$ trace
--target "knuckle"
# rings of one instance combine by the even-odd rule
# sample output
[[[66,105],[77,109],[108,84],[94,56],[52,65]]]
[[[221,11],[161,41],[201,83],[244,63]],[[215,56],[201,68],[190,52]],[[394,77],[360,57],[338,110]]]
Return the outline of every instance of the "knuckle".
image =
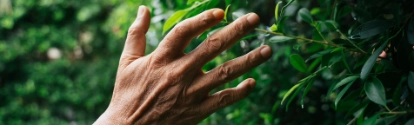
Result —
[[[218,107],[224,107],[230,104],[232,104],[232,103],[235,99],[233,94],[232,94],[227,91],[223,91],[219,93],[219,97],[217,103],[218,101],[217,106]]]
[[[128,34],[129,36],[134,35],[140,34],[142,31],[137,28],[138,27],[136,23],[134,23],[129,27],[128,31]]]
[[[256,59],[257,61],[257,56],[252,53],[248,53],[250,54],[245,55],[243,61],[244,59],[244,65],[249,65],[247,66],[254,65],[255,65]]]
[[[226,63],[218,67],[218,73],[216,75],[218,76],[215,76],[221,80],[225,81],[225,82],[233,80],[232,79],[231,75],[232,73],[232,69],[228,67],[227,67]]]
[[[188,24],[187,26],[188,19],[186,20],[185,20],[179,23],[173,28],[173,32],[177,34],[185,34],[188,29],[191,28]]]
[[[218,52],[224,49],[225,45],[226,42],[221,39],[218,37],[209,37],[206,41],[206,46],[208,50],[212,50],[208,52],[210,52],[215,53],[213,52]]]

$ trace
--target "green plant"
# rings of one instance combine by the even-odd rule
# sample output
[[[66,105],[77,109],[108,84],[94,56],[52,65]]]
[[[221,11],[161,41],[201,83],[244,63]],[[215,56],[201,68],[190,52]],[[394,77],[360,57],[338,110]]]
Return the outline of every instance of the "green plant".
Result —
[[[283,42],[291,42],[285,45],[293,45],[293,49],[304,57],[309,57],[305,60],[298,54],[290,54],[290,63],[297,70],[309,76],[302,79],[285,93],[280,103],[286,106],[287,112],[295,97],[299,96],[300,104],[303,109],[305,104],[304,100],[316,81],[323,81],[329,88],[323,97],[333,102],[332,107],[340,112],[344,111],[347,117],[353,118],[348,123],[367,124],[379,124],[404,123],[412,118],[414,113],[414,101],[412,97],[414,90],[414,55],[413,49],[414,41],[414,17],[413,2],[404,0],[398,1],[376,0],[364,0],[353,2],[338,0],[320,0],[316,2],[288,0],[285,5],[281,0],[276,4],[273,23],[268,29],[256,28],[257,32],[243,38],[241,42],[247,39],[257,39],[264,42],[260,44],[279,44]],[[188,1],[192,7],[184,10],[191,10],[197,7],[205,7],[209,8],[209,4],[217,4],[216,0]],[[183,14],[178,19],[174,16],[169,19],[164,26],[169,28],[187,14]],[[295,15],[299,26],[298,30],[288,30],[293,27],[286,21],[292,21]],[[230,15],[229,10],[231,1],[226,1],[226,15]],[[297,13],[288,15],[284,13],[292,3],[295,7],[290,7],[290,12]],[[230,18],[226,17],[222,24],[227,24]],[[387,57],[378,57],[382,53],[388,53]],[[231,14],[237,18],[238,14],[234,12]],[[173,15],[182,14],[180,10]],[[265,119],[270,117],[264,115]],[[309,12],[308,7],[312,7]]]

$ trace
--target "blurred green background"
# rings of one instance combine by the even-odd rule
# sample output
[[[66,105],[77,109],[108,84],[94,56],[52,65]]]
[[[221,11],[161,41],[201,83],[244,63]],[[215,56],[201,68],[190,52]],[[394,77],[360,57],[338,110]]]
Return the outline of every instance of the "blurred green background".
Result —
[[[0,0],[0,125],[36,124],[51,124],[56,125],[63,124],[80,125],[93,123],[107,107],[111,98],[118,63],[128,29],[137,15],[137,10],[140,5],[147,5],[150,9],[152,19],[150,29],[147,34],[147,41],[146,54],[154,50],[163,37],[163,26],[167,19],[176,11],[190,7],[186,1],[166,0]],[[231,82],[214,91],[235,86],[245,79],[251,77],[257,79],[257,85],[253,92],[245,99],[233,105],[218,111],[199,124],[239,125],[272,124],[346,124],[351,118],[340,112],[349,109],[342,109],[334,110],[332,105],[336,92],[331,95],[326,95],[331,83],[341,76],[326,70],[314,83],[308,94],[304,99],[304,105],[299,104],[300,99],[294,99],[291,106],[286,110],[284,105],[280,105],[283,96],[294,84],[307,75],[294,69],[289,62],[289,55],[300,52],[303,56],[323,50],[324,46],[317,44],[310,44],[293,43],[275,43],[269,44],[273,49],[273,56],[270,60]],[[286,9],[285,15],[291,16],[285,24],[286,32],[298,36],[311,35],[313,30],[296,15],[299,8],[321,7],[310,12],[323,21],[329,16],[333,6],[333,0],[320,0],[316,1],[298,0]],[[274,11],[278,0],[233,0],[229,9],[228,21],[232,21],[239,16],[251,12],[257,13],[261,19],[261,24],[257,28],[268,29],[274,22]],[[263,44],[268,44],[263,38],[269,38],[269,34],[254,31],[238,43],[204,66],[203,70],[207,71],[227,61],[245,54]],[[210,33],[227,24],[222,23],[192,41],[185,51],[189,52],[205,39]],[[216,1],[189,14],[185,18],[193,16],[204,10],[215,7],[225,9],[228,0]],[[353,21],[350,15],[341,21]]]

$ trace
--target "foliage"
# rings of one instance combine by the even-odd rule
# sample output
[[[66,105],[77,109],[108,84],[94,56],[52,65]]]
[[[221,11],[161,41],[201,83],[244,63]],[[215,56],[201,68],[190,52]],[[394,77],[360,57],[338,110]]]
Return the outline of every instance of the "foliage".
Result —
[[[210,8],[222,8],[226,13],[225,21],[208,30],[190,43],[184,52],[189,52],[210,35],[248,12],[256,12],[261,19],[261,24],[251,33],[203,67],[203,71],[208,71],[227,61],[242,55],[264,44],[271,46],[274,56],[267,62],[216,90],[233,87],[245,79],[251,77],[255,78],[258,84],[249,97],[231,106],[214,113],[200,124],[376,124],[409,124],[413,122],[414,112],[412,107],[414,103],[414,54],[412,46],[414,45],[414,2],[410,0],[360,0],[356,1],[336,0],[319,0],[315,1],[295,0],[187,0],[183,1],[163,0],[126,0],[122,1],[112,0],[67,1],[61,0],[40,0],[36,1],[18,0],[2,0],[0,4],[0,56],[0,120],[0,124],[91,124],[107,107],[111,96],[119,58],[128,28],[134,19],[139,5],[146,5],[151,9],[152,22],[147,37],[146,53],[150,53],[167,32],[177,23]],[[380,56],[384,50],[388,57]]]

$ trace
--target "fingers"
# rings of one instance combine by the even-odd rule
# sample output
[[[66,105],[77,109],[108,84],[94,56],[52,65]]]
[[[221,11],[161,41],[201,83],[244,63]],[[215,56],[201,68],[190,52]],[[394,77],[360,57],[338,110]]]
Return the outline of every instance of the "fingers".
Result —
[[[204,75],[196,79],[195,80],[192,86],[188,89],[188,94],[197,94],[195,93],[204,94],[210,92],[211,90],[220,86],[240,76],[246,72],[259,65],[267,60],[271,57],[272,53],[272,52],[269,46],[266,45],[256,49],[245,55],[237,58],[233,60],[229,61],[210,71]]]
[[[148,30],[150,23],[150,14],[148,9],[144,6],[140,6],[138,10],[138,12],[137,16],[135,20],[131,26],[128,31],[128,34],[121,57],[121,61],[124,59],[130,60],[134,60],[140,57],[144,56],[146,43],[146,39],[145,35]]]
[[[217,24],[223,19],[224,15],[224,14],[223,10],[219,9],[213,9],[204,12],[194,17],[185,20],[175,26],[166,36],[155,51],[163,54],[167,54],[169,55],[179,53],[183,53],[184,48],[188,45],[191,40],[192,39],[200,34],[209,28]]]
[[[257,26],[259,22],[259,18],[256,14],[252,13],[250,13],[238,19],[224,28],[216,32],[205,40],[202,44],[193,51],[192,52],[188,54],[188,58],[196,65],[200,67],[215,57],[223,51],[231,46],[241,38],[256,27]]]
[[[238,87],[223,90],[216,93],[207,98],[200,106],[200,111],[202,112],[206,112],[211,113],[216,111],[217,110],[230,105],[246,97],[254,88],[256,83],[254,79],[250,78],[245,80],[237,86]]]

